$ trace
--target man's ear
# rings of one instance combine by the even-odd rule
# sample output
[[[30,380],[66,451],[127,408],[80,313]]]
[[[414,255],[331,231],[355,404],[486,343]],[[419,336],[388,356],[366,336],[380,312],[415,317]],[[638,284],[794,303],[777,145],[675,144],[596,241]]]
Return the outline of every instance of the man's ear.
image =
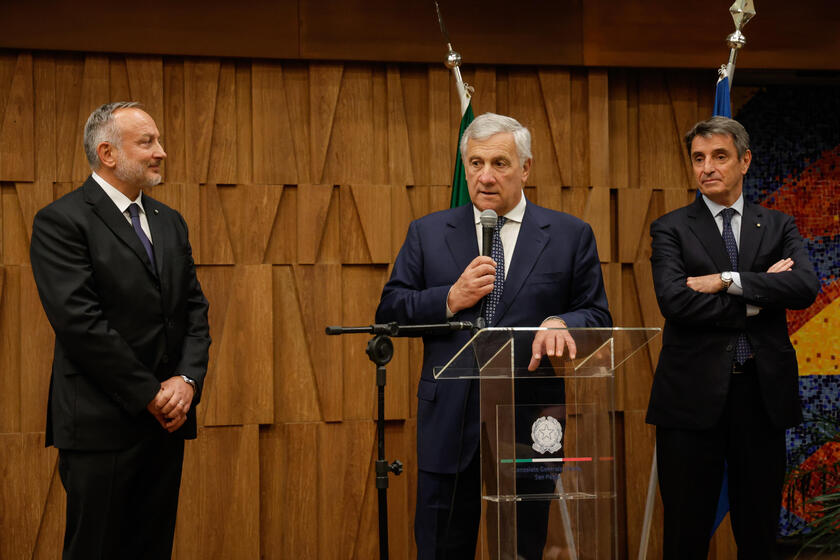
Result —
[[[116,157],[115,152],[116,148],[109,142],[100,142],[97,147],[97,152],[101,165],[112,170],[116,167]]]
[[[523,163],[522,168],[522,182],[524,186],[528,178],[533,161],[533,158],[529,158]]]
[[[745,152],[743,157],[741,161],[742,167],[742,175],[746,174],[749,168],[751,161],[751,152],[748,148]]]

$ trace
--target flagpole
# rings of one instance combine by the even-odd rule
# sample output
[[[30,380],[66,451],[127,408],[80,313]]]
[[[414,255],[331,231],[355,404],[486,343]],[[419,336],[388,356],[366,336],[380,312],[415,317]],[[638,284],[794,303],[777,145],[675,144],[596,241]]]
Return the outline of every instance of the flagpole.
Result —
[[[727,36],[726,41],[727,45],[730,49],[730,53],[728,61],[726,65],[726,75],[729,79],[730,89],[734,79],[734,75],[738,51],[746,45],[746,38],[742,32],[743,27],[754,17],[756,13],[753,0],[735,0],[729,10],[731,14],[736,28],[734,32]]]
[[[461,54],[454,50],[445,25],[438,2],[434,0],[435,8],[441,33],[446,43],[447,49],[447,54],[444,64],[453,73],[461,111],[461,118],[458,136],[458,145],[460,145],[462,135],[467,126],[473,121],[473,115],[471,104],[471,100],[474,88],[464,82],[460,70],[462,59]],[[456,150],[451,192],[450,207],[460,206],[470,202],[464,169],[458,149]]]

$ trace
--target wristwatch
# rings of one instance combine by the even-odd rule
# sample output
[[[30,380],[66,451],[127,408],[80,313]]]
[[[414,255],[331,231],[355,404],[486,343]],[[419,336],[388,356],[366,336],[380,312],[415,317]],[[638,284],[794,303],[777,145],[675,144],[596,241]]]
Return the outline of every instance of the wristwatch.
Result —
[[[196,381],[191,378],[185,375],[180,375],[181,378],[187,383],[192,386],[192,387],[195,393],[196,390]]]
[[[722,282],[723,286],[723,290],[725,291],[729,288],[733,281],[732,272],[730,271],[725,271],[720,274],[720,278]]]

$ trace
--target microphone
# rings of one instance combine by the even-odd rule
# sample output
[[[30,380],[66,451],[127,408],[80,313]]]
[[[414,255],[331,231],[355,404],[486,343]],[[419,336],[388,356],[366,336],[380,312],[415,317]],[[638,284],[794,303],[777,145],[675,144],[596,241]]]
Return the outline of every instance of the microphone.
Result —
[[[491,256],[492,248],[493,235],[498,219],[497,213],[491,209],[485,209],[480,216],[480,223],[482,227],[482,256]],[[474,327],[476,331],[486,327],[486,323],[484,316],[487,296],[482,298],[478,317],[476,318]]]
[[[491,209],[483,210],[480,216],[480,223],[482,227],[482,256],[491,256],[493,235],[494,229],[497,223],[498,217],[496,212]]]

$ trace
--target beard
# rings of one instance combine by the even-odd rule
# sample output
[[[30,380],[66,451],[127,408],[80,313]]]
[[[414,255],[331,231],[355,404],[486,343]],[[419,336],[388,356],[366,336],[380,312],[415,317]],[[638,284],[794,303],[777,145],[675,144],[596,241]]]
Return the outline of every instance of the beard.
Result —
[[[148,165],[140,161],[131,161],[125,158],[124,154],[120,150],[116,150],[116,156],[117,164],[114,173],[118,179],[128,184],[141,188],[153,187],[161,182],[163,178],[159,174],[152,176],[147,176]]]

